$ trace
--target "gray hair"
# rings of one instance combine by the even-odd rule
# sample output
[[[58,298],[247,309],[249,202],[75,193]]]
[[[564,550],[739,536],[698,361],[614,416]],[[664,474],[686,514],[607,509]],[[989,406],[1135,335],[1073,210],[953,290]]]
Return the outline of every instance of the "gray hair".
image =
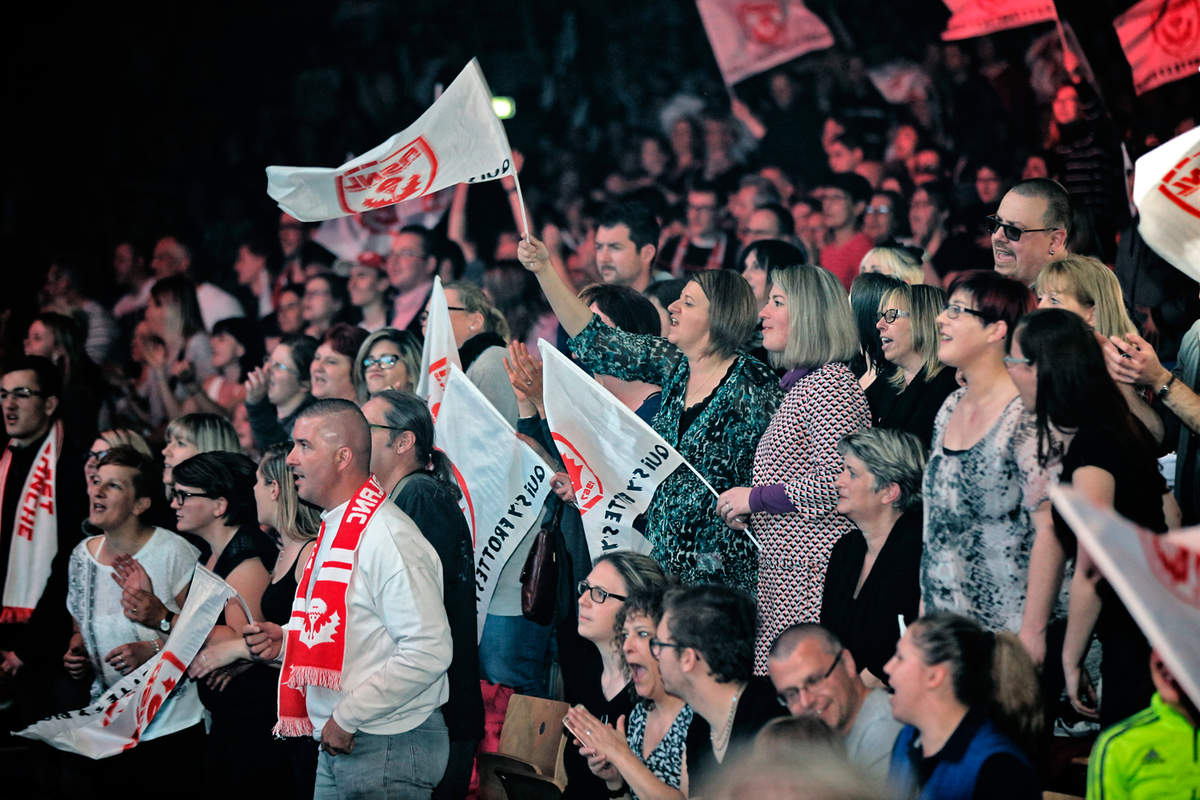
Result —
[[[893,505],[900,512],[909,511],[921,502],[921,487],[926,458],[924,449],[917,437],[905,431],[879,428],[870,428],[846,435],[838,444],[838,452],[843,456],[852,455],[863,461],[867,469],[875,478],[874,489],[878,492],[894,482],[899,487],[900,495]]]

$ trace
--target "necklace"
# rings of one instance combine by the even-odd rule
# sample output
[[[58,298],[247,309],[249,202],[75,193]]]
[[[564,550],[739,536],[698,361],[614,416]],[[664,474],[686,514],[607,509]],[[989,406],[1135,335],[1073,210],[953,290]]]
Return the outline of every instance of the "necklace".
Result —
[[[719,761],[723,759],[728,746],[731,735],[732,726],[742,690],[740,687],[732,699],[728,716],[719,736],[714,733],[710,733],[710,739]]]

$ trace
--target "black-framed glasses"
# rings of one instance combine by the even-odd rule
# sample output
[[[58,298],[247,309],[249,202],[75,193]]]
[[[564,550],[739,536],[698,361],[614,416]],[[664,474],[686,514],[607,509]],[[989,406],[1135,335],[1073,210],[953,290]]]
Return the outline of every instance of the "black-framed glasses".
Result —
[[[1005,355],[1002,358],[1003,363],[1007,366],[1020,365],[1027,366],[1031,366],[1033,362],[1028,358]]]
[[[684,649],[690,646],[685,644],[668,642],[661,641],[656,638],[651,638],[649,642],[649,647],[652,657],[659,660],[662,648],[670,648],[678,650]]]
[[[788,689],[777,695],[777,700],[783,707],[788,707],[790,701],[803,692],[811,693],[821,684],[828,679],[840,662],[845,648],[839,650],[829,668],[819,676],[811,676],[806,679],[797,687]]]
[[[384,424],[372,423],[368,422],[368,427],[373,428],[396,431],[403,431],[408,429],[395,426],[392,426]]]
[[[944,312],[949,319],[957,319],[963,313],[967,313],[980,319],[986,322],[990,321],[988,316],[982,312],[978,310],[966,307],[956,303],[947,303],[944,308]]]
[[[377,357],[365,357],[362,362],[363,369],[369,369],[377,364],[382,368],[389,369],[395,366],[400,360],[399,354],[385,354]]]
[[[598,586],[590,585],[586,580],[582,580],[577,583],[577,595],[581,596],[586,593],[588,593],[592,602],[599,604],[603,604],[607,599],[611,598],[622,601],[626,600],[628,596],[610,592]]]
[[[422,310],[419,315],[419,322],[425,322],[428,320],[429,314],[427,310]],[[466,311],[469,309],[459,306],[447,306],[447,311]]]
[[[44,392],[26,387],[18,387],[11,390],[0,389],[0,401],[7,400],[10,396],[20,400],[25,400],[36,396],[41,397],[45,396]]]
[[[884,320],[889,324],[893,324],[897,318],[910,316],[910,312],[894,308],[890,308],[879,312],[877,316],[877,320]]]
[[[1016,242],[1020,240],[1022,235],[1027,233],[1055,231],[1061,229],[1057,227],[1049,227],[1037,229],[1023,229],[1013,224],[1004,222],[996,216],[987,216],[984,220],[985,228],[986,232],[990,235],[995,233],[998,229],[1003,229],[1005,238],[1012,242]]]
[[[211,499],[213,496],[205,492],[190,492],[179,489],[174,489],[170,494],[170,500],[172,504],[177,504],[181,506],[190,498],[198,497]]]

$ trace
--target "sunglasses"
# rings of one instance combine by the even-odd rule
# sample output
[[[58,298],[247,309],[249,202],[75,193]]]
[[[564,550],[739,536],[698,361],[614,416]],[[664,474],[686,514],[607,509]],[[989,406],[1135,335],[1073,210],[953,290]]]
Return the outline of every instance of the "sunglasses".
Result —
[[[1023,229],[1015,225],[1002,222],[998,217],[992,216],[987,216],[984,220],[985,230],[989,235],[994,234],[998,229],[1003,229],[1005,238],[1012,242],[1016,242],[1020,240],[1025,233],[1044,232],[1059,230],[1057,227],[1051,227],[1036,229]]]
[[[395,366],[400,360],[400,356],[396,354],[385,354],[377,357],[368,357],[363,359],[362,363],[363,369],[369,369],[377,364],[382,368],[389,369]]]

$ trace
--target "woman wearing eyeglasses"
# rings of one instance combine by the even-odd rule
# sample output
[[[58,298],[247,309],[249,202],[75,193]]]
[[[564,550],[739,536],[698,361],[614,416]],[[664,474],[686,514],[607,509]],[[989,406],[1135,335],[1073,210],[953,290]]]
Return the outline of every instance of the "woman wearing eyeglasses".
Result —
[[[422,351],[419,339],[412,332],[386,327],[369,334],[359,349],[354,365],[354,384],[365,387],[368,397],[373,397],[386,389],[394,389],[405,392],[413,392],[419,377]]]
[[[1157,466],[1156,445],[1148,430],[1133,415],[1105,368],[1104,357],[1093,332],[1078,315],[1061,309],[1039,310],[1023,318],[1010,338],[1007,366],[1026,406],[1036,410],[1038,456],[1044,457],[1053,437],[1070,434],[1070,443],[1062,457],[1062,480],[1102,507],[1111,508],[1146,529],[1161,533],[1167,529],[1162,500],[1168,490]],[[1070,586],[1070,601],[1062,661],[1068,696],[1078,712],[1090,717],[1097,717],[1096,698],[1082,663],[1095,628],[1102,645],[1101,677],[1104,691],[1098,715],[1105,728],[1145,707],[1154,691],[1149,669],[1150,644],[1109,585],[1098,576],[1087,550],[1076,548],[1074,535],[1060,519],[1055,528],[1067,551],[1076,551],[1077,562]]]
[[[654,650],[654,634],[662,615],[663,588],[656,587],[648,591],[633,593],[624,601],[617,615],[618,638],[638,701],[628,716],[606,724],[580,705],[570,708],[566,718],[567,727],[576,736],[594,774],[604,780],[611,798],[623,789],[634,800],[681,800],[688,795],[688,779],[686,767],[686,738],[694,711],[679,698],[666,692]]]
[[[659,565],[650,557],[626,551],[618,551],[597,558],[586,579],[578,584],[578,634],[592,645],[573,663],[563,664],[564,698],[573,706],[582,706],[595,718],[611,726],[631,712],[635,688],[622,655],[616,620],[624,601],[634,592],[665,591],[667,580]],[[564,798],[603,798],[608,796],[604,782],[591,773],[585,757],[574,747],[568,747],[564,754],[564,765],[569,780]]]
[[[261,451],[271,444],[288,441],[297,414],[314,400],[311,391],[310,368],[318,346],[318,341],[304,334],[288,337],[274,347],[266,364],[250,373],[246,381],[246,398],[245,405],[256,447]]]
[[[119,446],[126,446],[131,447],[149,458],[153,458],[153,453],[143,437],[135,431],[124,429],[115,429],[101,432],[91,446],[84,464],[85,486],[90,486],[96,478],[99,461],[113,448]]]
[[[884,359],[897,368],[889,375],[873,382],[866,390],[866,398],[871,410],[872,426],[903,430],[915,435],[926,449],[930,447],[934,420],[946,397],[958,387],[953,370],[945,369],[937,354],[939,338],[936,320],[945,305],[946,293],[937,286],[904,284],[885,294],[879,303],[875,326],[879,334]]]
[[[988,270],[962,274],[951,286],[949,301],[937,320],[940,337],[937,356],[949,367],[961,370],[967,386],[949,395],[935,419],[931,451],[924,478],[925,522],[921,575],[924,611],[955,609],[981,622],[989,630],[1017,632],[1037,664],[1044,659],[1046,629],[1060,589],[1064,555],[1054,536],[1048,492],[1058,473],[1060,450],[1044,461],[1039,459],[1035,427],[1003,362],[1007,337],[1021,315],[1034,309],[1034,296],[1023,283]]]

